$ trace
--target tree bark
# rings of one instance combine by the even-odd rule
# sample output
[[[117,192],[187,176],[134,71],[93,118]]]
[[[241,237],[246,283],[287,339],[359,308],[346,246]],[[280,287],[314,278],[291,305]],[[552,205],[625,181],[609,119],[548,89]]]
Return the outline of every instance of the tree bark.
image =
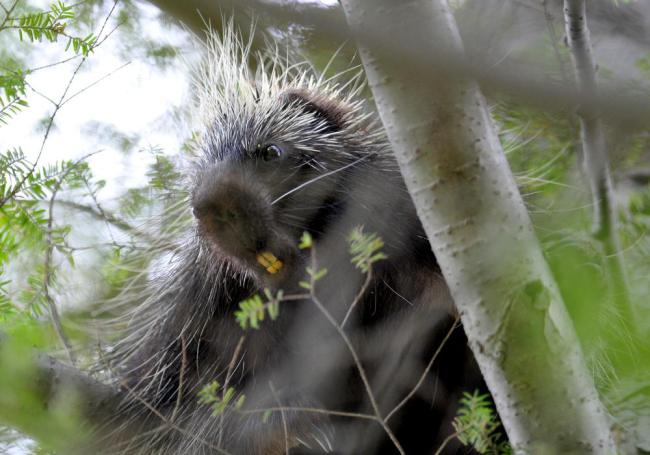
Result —
[[[358,36],[361,56],[375,100],[408,188],[455,301],[473,351],[492,394],[511,443],[517,453],[616,453],[607,417],[586,367],[573,327],[542,253],[523,202],[502,150],[485,102],[475,82],[449,73],[438,57],[443,54],[463,55],[462,43],[446,0],[342,0],[350,28]],[[388,37],[420,58],[419,66],[433,69],[426,76],[377,43],[375,37]]]

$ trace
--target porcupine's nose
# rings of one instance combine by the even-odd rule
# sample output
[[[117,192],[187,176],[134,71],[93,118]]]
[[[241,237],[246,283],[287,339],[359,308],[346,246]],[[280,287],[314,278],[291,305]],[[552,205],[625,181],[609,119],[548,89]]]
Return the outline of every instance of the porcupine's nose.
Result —
[[[224,251],[232,255],[241,257],[264,250],[268,243],[270,220],[270,206],[260,192],[252,189],[254,183],[246,182],[243,176],[217,176],[204,177],[195,190],[192,197],[192,204],[193,212],[199,223],[200,232]]]

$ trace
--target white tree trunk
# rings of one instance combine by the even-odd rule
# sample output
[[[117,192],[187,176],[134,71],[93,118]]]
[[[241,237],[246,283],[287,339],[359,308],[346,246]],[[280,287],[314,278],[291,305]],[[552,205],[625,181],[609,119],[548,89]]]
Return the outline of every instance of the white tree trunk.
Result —
[[[535,236],[530,220],[498,140],[484,99],[474,81],[448,77],[436,57],[445,52],[462,55],[462,43],[446,0],[342,0],[350,27],[360,39],[361,56],[375,100],[407,185],[460,313],[470,344],[490,389],[512,445],[518,453],[615,453],[608,420],[585,364],[573,327]],[[385,52],[378,43],[387,37],[420,56],[423,66],[436,69],[434,78],[429,73],[425,79],[396,55]]]

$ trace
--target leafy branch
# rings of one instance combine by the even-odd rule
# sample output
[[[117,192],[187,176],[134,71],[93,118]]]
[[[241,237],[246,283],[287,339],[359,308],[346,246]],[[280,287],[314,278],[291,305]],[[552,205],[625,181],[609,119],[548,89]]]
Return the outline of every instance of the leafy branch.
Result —
[[[355,366],[360,376],[374,413],[373,420],[376,420],[393,443],[398,452],[403,455],[404,451],[380,411],[365,370],[357,352],[348,336],[343,329],[342,325],[337,322],[316,295],[316,283],[326,275],[327,269],[318,267],[313,239],[309,233],[305,232],[301,237],[299,248],[305,250],[310,249],[310,266],[306,268],[309,280],[300,282],[299,286],[309,291],[308,295],[284,296],[280,293],[274,297],[270,291],[264,290],[268,300],[265,304],[258,294],[242,302],[236,316],[242,327],[250,326],[255,328],[259,328],[259,322],[264,319],[267,312],[275,318],[278,314],[278,304],[280,300],[295,299],[303,300],[307,298],[311,300],[322,314],[334,327],[344,342],[354,361]],[[353,256],[352,263],[368,273],[371,264],[385,257],[379,250],[383,245],[383,241],[375,234],[364,234],[361,228],[357,228],[352,233],[349,239]],[[217,408],[221,410],[222,397],[217,403]],[[263,415],[268,416],[268,412]]]
[[[460,407],[457,415],[453,422],[456,437],[462,444],[472,446],[478,453],[490,455],[512,455],[512,449],[508,442],[504,440],[501,430],[501,424],[491,402],[488,394],[480,394],[477,390],[472,393],[465,392],[460,400]]]
[[[350,252],[352,256],[351,262],[364,273],[368,273],[374,263],[388,257],[380,250],[384,245],[383,240],[375,233],[365,233],[362,226],[357,226],[350,234],[348,239],[350,246]]]
[[[357,295],[348,310],[341,324],[343,328],[364,294],[372,280],[373,275],[372,270],[372,266],[375,262],[388,258],[381,250],[384,245],[383,240],[375,233],[365,233],[362,226],[358,226],[349,235],[348,240],[352,257],[351,262],[359,269],[366,274],[365,281]]]
[[[26,100],[19,98],[12,98],[5,102],[0,95],[0,124],[7,124],[10,119],[24,108],[28,106],[28,104]]]
[[[224,413],[228,406],[232,403],[235,409],[238,410],[243,406],[246,397],[242,393],[235,401],[236,392],[235,388],[231,386],[225,388],[223,394],[218,394],[221,387],[220,383],[216,381],[212,381],[203,387],[198,394],[199,398],[198,403],[211,406],[212,412],[212,416],[215,417]]]
[[[84,37],[70,35],[66,31],[68,24],[76,18],[74,8],[59,1],[51,4],[49,10],[30,13],[15,17],[7,16],[0,27],[0,31],[12,29],[17,30],[21,41],[27,38],[30,42],[41,41],[57,42],[60,37],[67,38],[66,51],[71,47],[76,55],[80,53],[84,56],[87,56],[93,51],[98,38],[92,33]]]

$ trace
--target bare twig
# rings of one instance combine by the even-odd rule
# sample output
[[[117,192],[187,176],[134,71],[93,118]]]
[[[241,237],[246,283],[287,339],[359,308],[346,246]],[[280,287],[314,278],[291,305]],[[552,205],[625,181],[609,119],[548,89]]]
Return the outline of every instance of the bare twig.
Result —
[[[8,21],[12,20],[11,15],[12,13],[15,9],[20,1],[21,0],[15,0],[12,5],[8,8],[7,8],[3,6],[2,9],[3,9],[5,13],[5,17],[0,25],[0,29],[4,28],[6,25]]]
[[[81,54],[77,54],[72,56],[65,59],[47,64],[29,69],[30,74],[31,73],[56,66],[67,63],[68,62],[75,59],[80,58],[83,56]]]
[[[184,382],[185,371],[187,367],[187,356],[185,336],[182,334],[180,335],[181,347],[181,367],[179,375],[179,382],[176,400],[175,406],[172,413],[171,420],[175,421],[178,412],[180,408],[183,394]]]
[[[227,369],[226,376],[224,380],[222,396],[222,400],[225,400],[226,393],[232,376],[234,372],[235,368],[246,338],[245,336],[241,336],[236,346],[232,357]],[[220,416],[219,432],[218,437],[218,445],[221,445],[222,441],[223,434],[224,416],[223,412]]]
[[[548,0],[542,0],[543,11],[549,36],[554,54],[558,63],[563,82],[568,85],[569,81],[568,72],[566,69],[565,62],[558,46],[559,40],[555,29],[554,16],[550,12],[548,8]]]
[[[446,446],[455,438],[458,437],[459,433],[458,432],[454,432],[445,438],[434,454],[435,455],[441,455]]]
[[[341,324],[341,328],[345,328],[344,327],[347,321],[351,315],[354,309],[361,300],[365,294],[372,279],[373,274],[372,273],[372,268],[369,268],[366,277],[365,281],[360,290],[355,297],[346,314]]]
[[[300,412],[332,416],[375,421],[379,421],[379,419],[374,415],[359,413],[324,409],[320,408],[286,406],[282,406],[280,407],[271,407],[256,409],[251,409],[239,411],[242,415],[253,414],[262,414],[268,412],[282,411],[289,412]]]
[[[395,406],[386,416],[384,420],[387,421],[413,397],[426,378],[436,359],[442,350],[448,340],[456,328],[460,326],[460,316],[457,316],[456,319],[436,350],[425,369],[421,375],[418,381],[415,385],[402,401]]]
[[[130,61],[123,64],[115,69],[104,75],[100,78],[93,82],[76,92],[71,95],[61,103],[61,107],[67,103],[74,98],[79,95],[106,79],[132,63]]]
[[[6,202],[15,197],[15,196],[22,188],[25,183],[34,172],[42,155],[54,122],[55,117],[60,109],[60,105],[69,91],[70,87],[82,65],[86,60],[85,56],[74,71],[65,88],[58,102],[55,106],[54,110],[48,119],[45,133],[42,140],[37,156],[28,172],[26,172],[13,188],[0,201],[0,207],[7,203]]]
[[[164,422],[167,427],[174,430],[199,442],[209,448],[216,451],[221,454],[226,455],[230,455],[228,452],[206,440],[200,437],[194,433],[179,426],[172,421],[171,421],[152,405],[142,398],[125,382],[121,380],[120,385],[126,389],[133,398],[144,406],[156,416]]]
[[[51,319],[55,330],[63,346],[66,351],[70,361],[73,365],[77,362],[69,341],[63,329],[58,311],[56,305],[49,291],[52,284],[53,277],[53,273],[51,265],[54,247],[53,236],[53,214],[56,197],[67,175],[76,168],[78,164],[93,154],[89,154],[71,164],[59,177],[54,187],[49,201],[46,240],[47,247],[45,253],[43,275],[44,273],[43,290],[44,297],[48,304]]]
[[[285,412],[284,410],[280,410],[281,419],[283,428],[285,443],[285,455],[289,455],[290,444],[289,443],[289,437],[286,418]],[[269,387],[273,396],[273,397],[277,404],[280,409],[282,406],[276,391],[271,381],[269,381]]]
[[[128,233],[145,241],[152,242],[154,239],[150,234],[132,225],[125,220],[104,209],[99,207],[96,209],[90,206],[76,202],[67,200],[57,200],[57,204],[62,205],[87,214],[101,221],[104,221]],[[170,244],[169,249],[174,249]]]

